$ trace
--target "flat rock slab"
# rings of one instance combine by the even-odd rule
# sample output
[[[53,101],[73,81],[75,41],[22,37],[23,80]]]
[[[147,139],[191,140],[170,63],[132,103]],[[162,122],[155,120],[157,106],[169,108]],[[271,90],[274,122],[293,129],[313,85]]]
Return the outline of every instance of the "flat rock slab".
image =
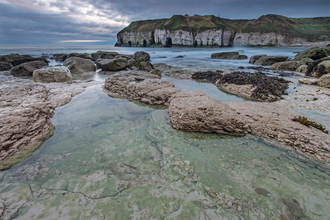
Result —
[[[244,135],[249,132],[249,126],[245,123],[237,112],[220,102],[207,96],[205,92],[197,91],[183,91],[173,95],[171,103],[170,104],[168,113],[172,126],[176,129],[191,131],[209,132],[213,132],[221,134],[236,135]]]
[[[12,76],[0,75],[0,122],[1,126],[0,133],[0,170],[7,169],[32,155],[34,151],[38,149],[54,132],[54,128],[50,119],[53,115],[56,107],[66,104],[76,95],[84,91],[84,88],[94,83],[68,84],[55,83],[41,84],[36,83],[31,80],[21,79]]]
[[[123,71],[110,76],[105,83],[105,88],[112,93],[109,95],[119,95],[127,98],[136,100],[148,104],[158,104],[168,105],[172,94],[180,91],[179,89],[175,88],[175,84],[171,82],[159,79],[159,75],[152,74],[142,71]]]
[[[293,111],[276,103],[245,102],[227,102],[226,104],[236,111],[240,113],[244,122],[250,126],[251,134],[274,139],[287,145],[308,155],[324,161],[330,161],[330,136],[315,128],[306,126],[290,120],[301,115]]]

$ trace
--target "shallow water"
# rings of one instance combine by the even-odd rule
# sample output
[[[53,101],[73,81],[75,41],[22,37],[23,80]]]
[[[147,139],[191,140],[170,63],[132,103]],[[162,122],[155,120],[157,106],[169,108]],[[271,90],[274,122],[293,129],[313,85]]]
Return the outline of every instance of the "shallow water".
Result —
[[[241,66],[245,67],[254,66],[248,63],[248,59],[244,60],[231,60],[211,59],[211,53],[236,51],[241,54],[246,55],[250,58],[252,55],[263,54],[271,56],[287,56],[292,59],[296,54],[295,52],[299,52],[304,50],[307,48],[288,48],[266,47],[247,47],[241,46],[217,48],[160,48],[128,47],[100,46],[97,45],[93,46],[42,46],[2,45],[0,48],[0,55],[4,55],[13,53],[28,54],[37,57],[37,56],[46,55],[51,56],[56,53],[70,53],[74,52],[81,53],[93,53],[100,50],[109,51],[115,51],[122,54],[133,54],[137,51],[145,51],[150,54],[152,63],[165,63],[176,66],[199,70],[202,69],[236,69]],[[51,65],[56,65],[57,63],[53,60],[51,60]],[[181,55],[185,58],[174,58]]]
[[[52,120],[56,128],[55,134],[30,158],[7,171],[0,173],[0,206],[4,207],[4,219],[38,219],[178,219],[278,219],[285,208],[284,201],[289,198],[295,198],[307,211],[302,219],[328,219],[330,206],[330,171],[281,145],[271,144],[267,140],[250,136],[236,138],[228,136],[187,132],[174,130],[169,123],[166,110],[158,110],[107,96],[100,87],[89,87],[87,91],[77,96],[67,105],[56,109],[56,113]]]

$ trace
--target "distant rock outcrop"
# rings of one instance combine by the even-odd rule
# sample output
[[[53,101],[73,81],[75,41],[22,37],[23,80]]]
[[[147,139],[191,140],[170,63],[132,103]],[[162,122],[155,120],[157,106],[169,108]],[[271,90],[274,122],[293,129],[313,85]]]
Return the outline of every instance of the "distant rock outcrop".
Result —
[[[166,47],[179,46],[202,47],[218,47],[229,46],[236,44],[255,46],[274,46],[305,45],[312,42],[323,42],[324,45],[328,44],[328,39],[320,36],[330,36],[330,17],[310,18],[290,18],[278,15],[268,14],[252,20],[233,20],[217,17],[212,15],[202,16],[197,15],[189,16],[175,15],[168,19],[159,19],[153,20],[135,21],[118,33],[116,46],[137,47]],[[307,24],[316,27],[323,27],[310,29],[305,27]]]

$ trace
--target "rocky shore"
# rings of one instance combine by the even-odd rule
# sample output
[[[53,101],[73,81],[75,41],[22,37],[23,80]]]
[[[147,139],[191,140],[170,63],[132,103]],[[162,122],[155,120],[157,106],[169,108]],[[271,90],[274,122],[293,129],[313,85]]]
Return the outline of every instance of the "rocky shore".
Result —
[[[92,76],[97,69],[110,74],[104,85],[104,89],[110,96],[119,97],[144,103],[150,105],[158,105],[169,106],[168,115],[173,128],[188,131],[213,132],[221,134],[241,136],[249,134],[277,140],[307,155],[323,161],[330,162],[330,136],[315,128],[305,126],[291,119],[302,115],[289,109],[310,109],[325,112],[329,110],[328,77],[330,70],[327,58],[330,54],[330,48],[314,48],[299,53],[293,61],[288,61],[286,57],[269,57],[265,55],[258,55],[250,57],[250,63],[265,66],[271,66],[275,70],[297,71],[303,65],[310,76],[321,77],[315,82],[320,86],[302,85],[297,86],[289,96],[286,91],[290,82],[280,77],[270,76],[261,72],[252,73],[248,72],[216,71],[196,72],[163,64],[150,64],[150,54],[141,51],[131,55],[123,55],[113,52],[100,51],[91,55],[85,54],[55,54],[53,58],[63,62],[63,66],[48,67],[48,61],[41,58],[33,58],[16,54],[1,57],[3,69],[8,69],[0,73],[1,97],[1,150],[0,154],[1,170],[6,169],[30,156],[46,140],[53,134],[54,130],[51,120],[56,107],[66,104],[76,95],[84,91],[86,87],[101,83],[93,81],[72,81],[73,78],[81,75]],[[213,83],[226,92],[263,102],[230,102],[222,103],[211,98],[204,93],[199,91],[188,92],[177,89],[173,83],[161,79],[162,74],[181,79],[191,79]],[[235,59],[240,55],[236,53],[226,57],[222,54],[218,54],[216,58]],[[16,76],[30,77],[30,79],[23,79]]]

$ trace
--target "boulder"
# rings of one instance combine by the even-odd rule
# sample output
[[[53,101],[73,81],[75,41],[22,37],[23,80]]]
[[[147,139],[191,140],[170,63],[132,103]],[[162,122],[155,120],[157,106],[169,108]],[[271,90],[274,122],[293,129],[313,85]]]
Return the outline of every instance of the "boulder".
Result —
[[[308,65],[314,62],[315,61],[309,58],[305,58],[301,60],[298,62],[298,67],[299,67],[303,65]]]
[[[127,59],[121,58],[117,58],[113,59],[101,59],[97,60],[96,64],[98,69],[102,69],[104,71],[116,71],[125,70],[127,66]]]
[[[330,49],[326,48],[310,48],[312,49],[308,49],[297,54],[293,60],[295,61],[299,61],[306,58],[310,58],[314,60],[320,59],[324,57],[330,56]]]
[[[222,52],[220,53],[213,53],[211,54],[211,58],[216,59],[248,59],[248,57],[244,55],[239,55],[239,53],[237,52]]]
[[[63,64],[65,66],[70,70],[71,74],[79,74],[87,72],[93,72],[97,69],[91,59],[85,59],[77,57],[71,57],[67,59],[66,59]]]
[[[162,71],[158,69],[153,69],[153,70],[149,72],[152,74],[154,74],[160,77],[161,77]]]
[[[85,59],[89,59],[92,60],[92,57],[88,55],[90,54],[83,53],[85,54],[77,53],[70,53],[67,57],[66,59],[73,57],[77,57]]]
[[[42,61],[48,64],[50,62],[46,60],[47,59],[41,57],[37,58],[33,58],[33,57],[29,55],[11,54],[9,55],[5,55],[0,57],[0,61],[7,62],[11,63],[13,66],[21,65],[20,64],[33,61]]]
[[[43,67],[48,66],[48,63],[46,63],[42,61],[33,61],[29,62],[23,63],[19,65],[12,68],[10,72],[11,72],[12,75],[17,76],[32,76],[34,71]]]
[[[260,57],[267,56],[266,54],[262,54],[260,55],[255,55],[250,57],[249,63],[250,63],[254,64]]]
[[[328,74],[321,76],[317,81],[317,85],[321,87],[330,88],[330,74]]]
[[[56,66],[54,67],[50,67],[42,69],[35,70],[33,73],[33,80],[36,82],[48,83],[53,82],[66,82],[72,80],[72,76],[70,71],[67,67],[61,66]]]
[[[295,70],[297,71],[295,72],[306,73],[308,66],[306,65],[302,65],[300,66]]]
[[[54,54],[53,56],[55,60],[55,61],[59,62],[63,62],[67,59],[68,55],[69,54]]]
[[[0,62],[0,71],[3,71],[10,70],[13,66],[11,63],[7,62]]]
[[[148,62],[150,62],[151,58],[150,60],[150,55],[146,52],[140,51],[138,51],[134,53],[133,58],[133,59],[138,60],[138,59],[142,59]]]
[[[268,66],[270,66],[274,64],[275,63],[279,62],[283,62],[287,60],[289,58],[286,56],[262,56],[254,62],[255,65]]]
[[[116,52],[100,51],[95,52],[97,53],[92,53],[91,56],[94,62],[95,61],[99,59],[112,59],[116,57],[117,54],[118,56],[118,53]]]
[[[249,126],[243,121],[238,113],[227,106],[225,104],[218,101],[207,96],[205,92],[199,91],[183,91],[173,95],[169,106],[168,115],[173,128],[181,130],[205,132],[213,132],[221,134],[236,135],[244,135],[249,132]]]
[[[286,61],[282,62],[274,63],[271,67],[272,70],[279,70],[292,71],[296,71],[296,70],[298,67],[298,62],[296,61]]]
[[[300,78],[298,81],[299,83],[311,85],[317,85],[317,83],[318,79],[310,78]]]
[[[141,58],[140,59],[134,60],[131,61],[128,66],[129,68],[135,70],[150,71],[154,69],[152,65],[152,64],[148,63],[150,62],[145,61],[145,59]]]

